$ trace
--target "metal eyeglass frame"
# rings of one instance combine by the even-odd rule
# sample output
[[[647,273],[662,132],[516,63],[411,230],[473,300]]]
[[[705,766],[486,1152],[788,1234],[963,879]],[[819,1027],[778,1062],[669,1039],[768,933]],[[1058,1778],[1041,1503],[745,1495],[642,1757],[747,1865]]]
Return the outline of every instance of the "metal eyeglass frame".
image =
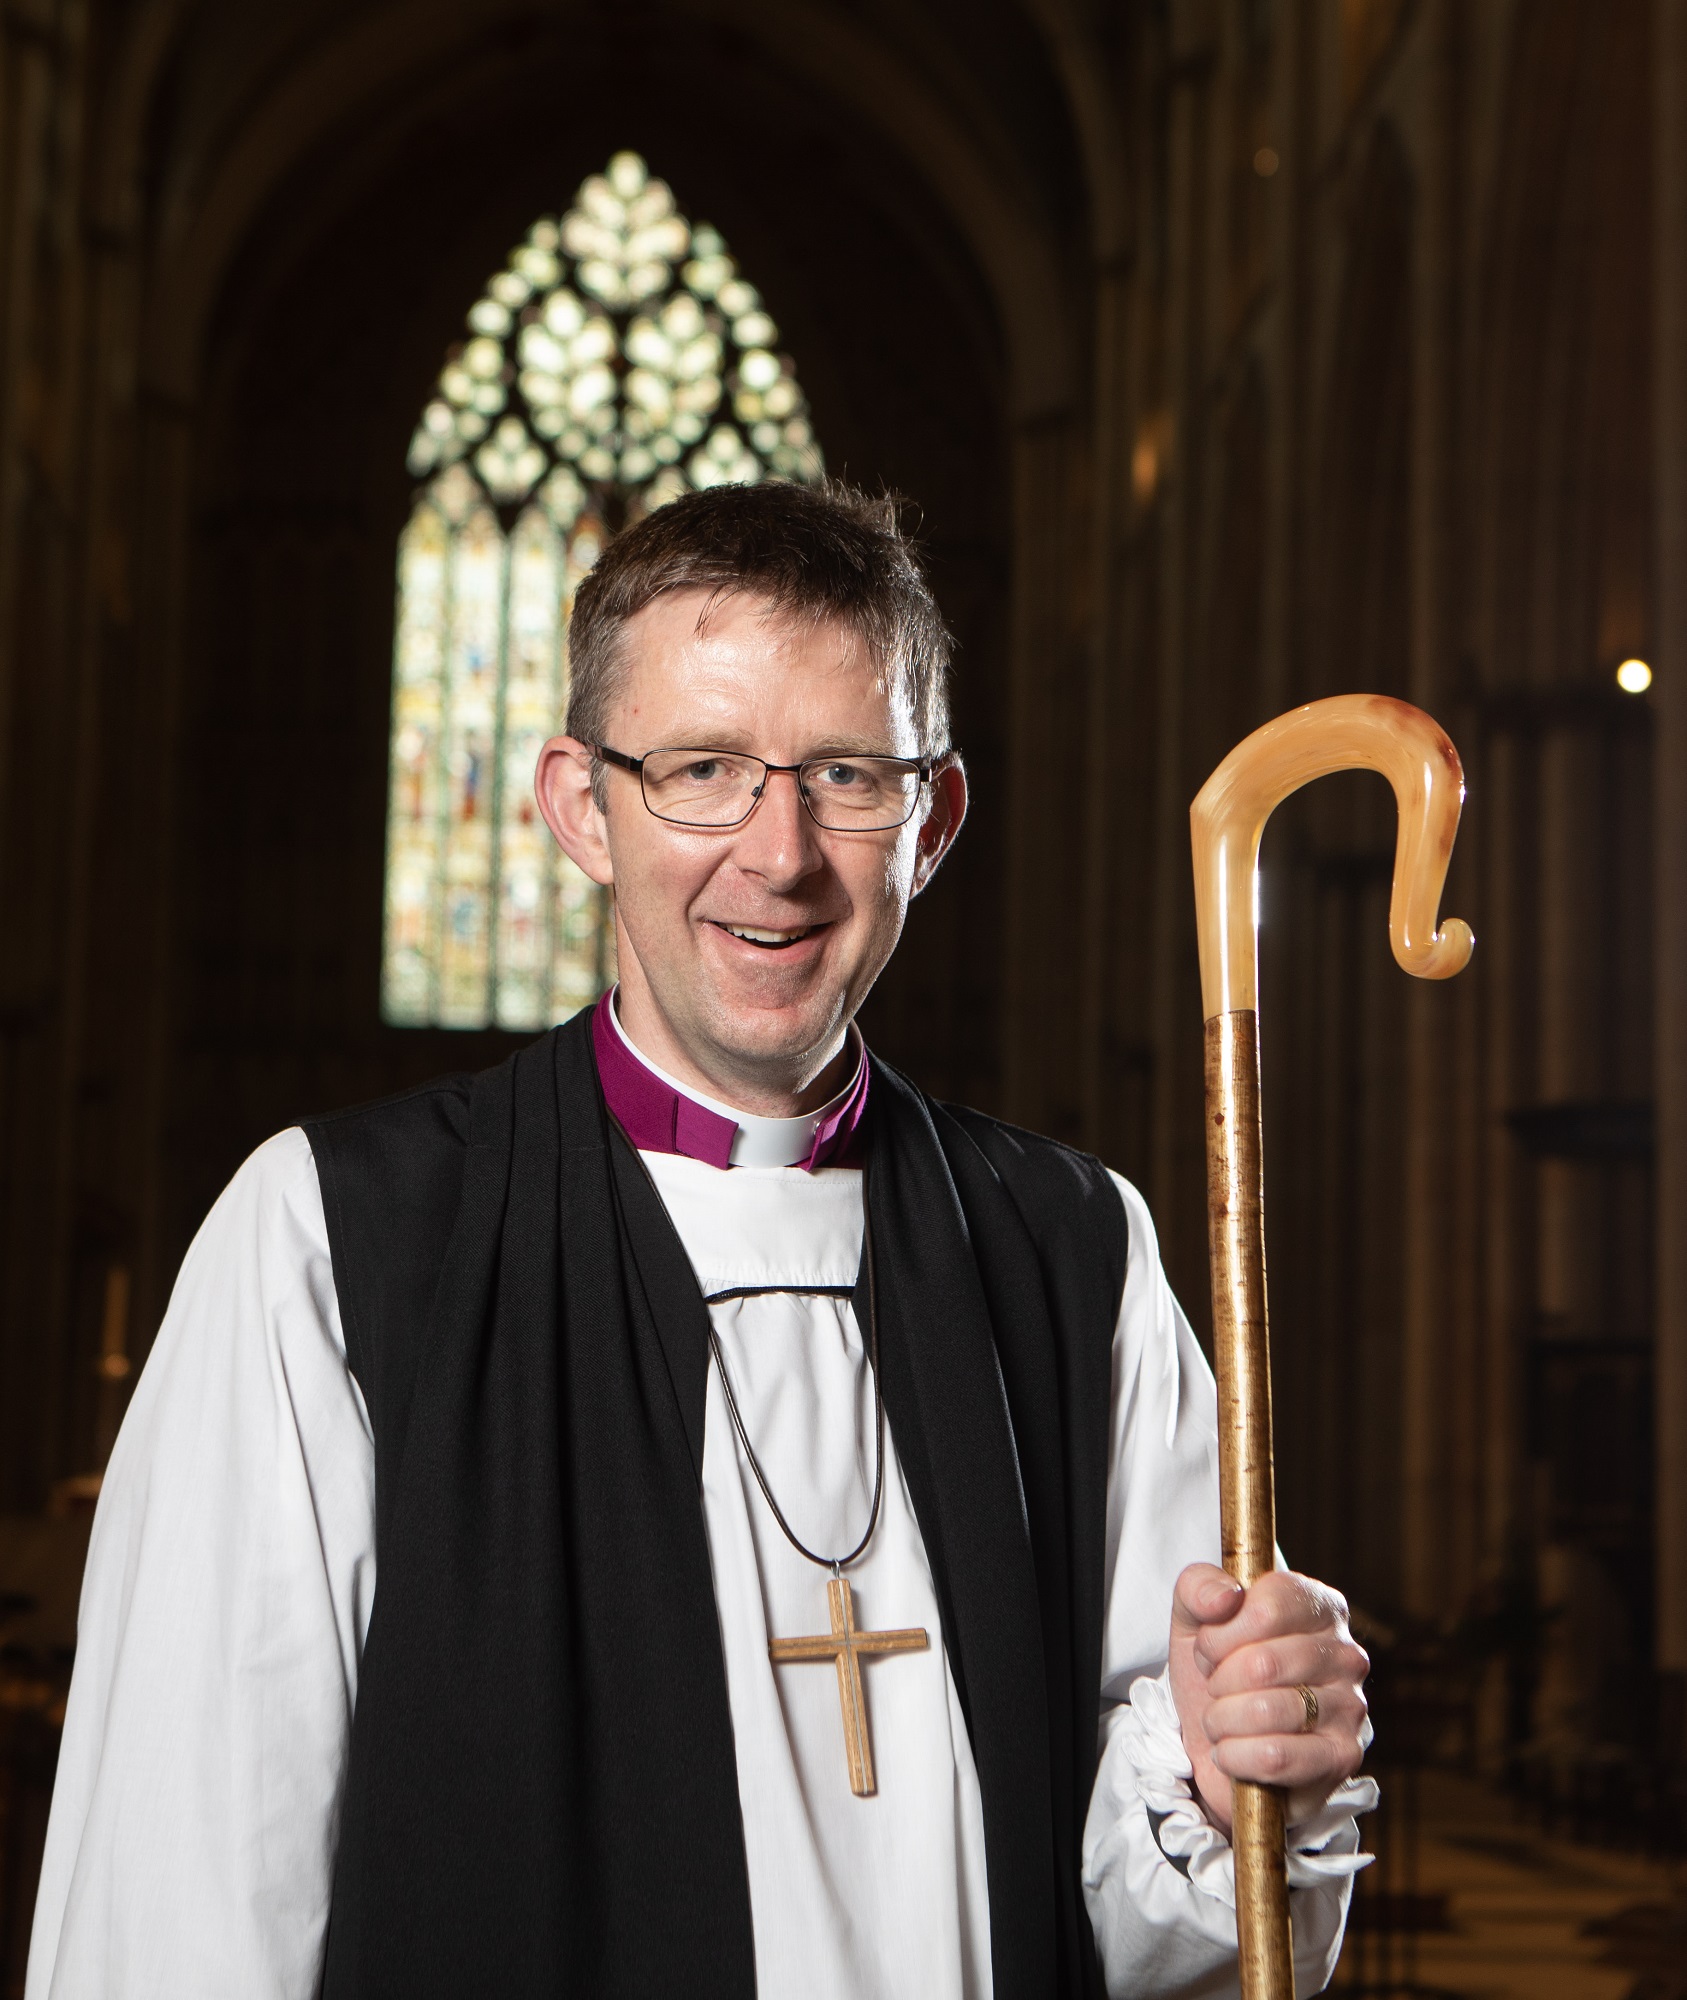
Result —
[[[907,824],[918,808],[920,795],[917,791],[901,820],[870,828],[829,826],[818,817],[801,775],[805,769],[858,756],[903,767],[917,776],[921,790],[930,783],[934,772],[947,760],[948,752],[926,761],[903,759],[880,753],[839,753],[811,758],[792,765],[776,765],[749,753],[710,749],[706,746],[662,746],[637,758],[602,744],[589,745],[594,755],[604,762],[639,777],[643,802],[651,815],[664,822],[700,831],[728,831],[744,824],[757,808],[770,775],[791,774],[801,801],[814,823],[824,831],[853,832],[890,832]],[[644,787],[643,770],[648,757],[658,755],[668,748],[685,748],[703,754],[744,759],[761,765],[765,776],[753,790],[750,805],[736,821],[712,823],[679,820],[656,811]]]

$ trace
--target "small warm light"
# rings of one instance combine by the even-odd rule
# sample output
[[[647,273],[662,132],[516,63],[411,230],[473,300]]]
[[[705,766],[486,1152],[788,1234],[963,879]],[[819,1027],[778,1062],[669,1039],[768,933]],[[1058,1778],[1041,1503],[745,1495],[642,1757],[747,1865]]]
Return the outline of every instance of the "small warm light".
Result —
[[[1637,658],[1632,658],[1621,662],[1616,671],[1617,684],[1626,694],[1637,695],[1644,693],[1650,686],[1653,678],[1651,669],[1646,662]]]
[[[1276,150],[1269,146],[1262,146],[1256,152],[1253,158],[1253,168],[1256,175],[1263,179],[1272,177],[1278,170],[1280,163],[1279,156]]]
[[[1170,411],[1161,409],[1148,414],[1139,425],[1131,457],[1132,486],[1137,501],[1145,506],[1154,499],[1171,454],[1173,429]]]

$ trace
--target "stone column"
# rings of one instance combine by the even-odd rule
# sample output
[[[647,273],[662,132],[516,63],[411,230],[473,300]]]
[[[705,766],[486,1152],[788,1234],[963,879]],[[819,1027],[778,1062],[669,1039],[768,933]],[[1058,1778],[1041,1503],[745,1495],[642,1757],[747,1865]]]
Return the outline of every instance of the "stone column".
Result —
[[[1065,412],[1024,420],[1013,439],[1014,577],[1007,751],[1007,873],[1003,969],[1004,1101],[1010,1119],[1069,1142],[1082,1136],[1082,954],[1078,936],[1085,908],[1085,756],[1090,675],[1088,546],[1084,531],[1087,463],[1086,441],[1077,417]]]
[[[1657,0],[1655,15],[1655,414],[1658,619],[1655,646],[1655,959],[1657,1156],[1656,1471],[1657,1663],[1661,1669],[1687,1672],[1687,12],[1674,0]]]

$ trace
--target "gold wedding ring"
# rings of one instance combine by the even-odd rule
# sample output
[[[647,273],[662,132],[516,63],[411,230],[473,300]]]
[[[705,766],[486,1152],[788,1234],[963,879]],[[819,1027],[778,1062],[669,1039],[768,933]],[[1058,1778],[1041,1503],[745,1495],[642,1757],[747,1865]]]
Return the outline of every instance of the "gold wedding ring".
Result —
[[[1319,1719],[1320,1709],[1318,1696],[1315,1690],[1309,1686],[1303,1684],[1295,1688],[1303,1703],[1304,1717],[1301,1733],[1309,1733],[1315,1728]]]

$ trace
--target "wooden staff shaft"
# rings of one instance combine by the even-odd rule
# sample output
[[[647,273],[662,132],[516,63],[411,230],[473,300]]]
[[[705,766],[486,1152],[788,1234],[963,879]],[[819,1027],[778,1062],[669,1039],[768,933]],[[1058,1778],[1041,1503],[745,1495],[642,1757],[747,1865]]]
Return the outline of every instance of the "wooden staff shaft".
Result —
[[[1205,1085],[1209,1236],[1215,1367],[1218,1388],[1222,1546],[1225,1569],[1246,1586],[1275,1565],[1272,1419],[1263,1218],[1258,1014],[1250,1008],[1221,1014],[1205,1023]],[[1242,1992],[1252,2000],[1293,2000],[1292,1940],[1285,1858],[1284,1794],[1277,1787],[1235,1782],[1232,1807]]]
[[[1348,768],[1371,768],[1390,780],[1400,813],[1389,927],[1395,958],[1413,976],[1439,980],[1457,973],[1470,958],[1474,938],[1460,919],[1436,920],[1463,796],[1462,769],[1454,747],[1430,716],[1391,697],[1349,694],[1306,705],[1266,724],[1234,749],[1209,778],[1190,808],[1204,1015],[1210,1258],[1218,1394],[1223,1557],[1227,1569],[1247,1587],[1275,1564],[1273,1457],[1261,1161],[1259,1035],[1257,1005],[1258,853],[1265,822],[1280,800],[1321,775]],[[1232,1826],[1243,2000],[1293,2000],[1292,1945],[1286,1877],[1283,1794],[1274,1787],[1237,1783]]]

